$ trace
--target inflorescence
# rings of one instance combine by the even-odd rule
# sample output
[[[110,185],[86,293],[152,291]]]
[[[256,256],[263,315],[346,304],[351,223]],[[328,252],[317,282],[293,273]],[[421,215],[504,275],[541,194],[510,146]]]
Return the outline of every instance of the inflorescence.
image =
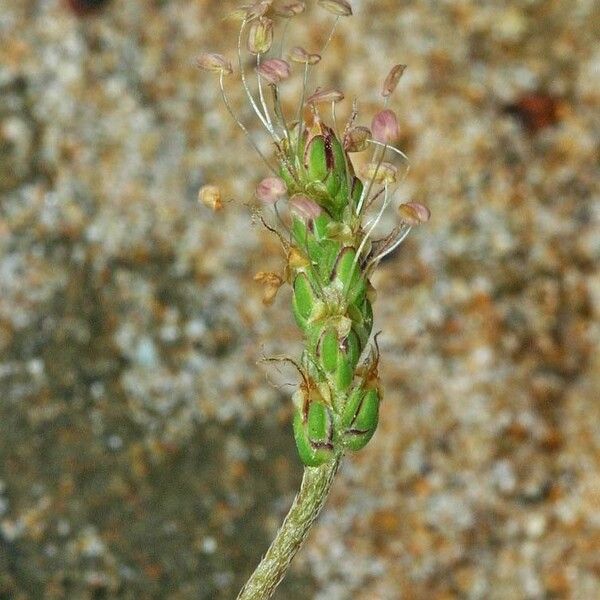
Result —
[[[270,223],[261,216],[264,225],[279,237],[287,260],[283,275],[261,272],[255,278],[265,285],[264,302],[271,303],[283,282],[292,284],[294,316],[305,337],[306,348],[298,367],[303,381],[294,397],[297,409],[293,428],[301,459],[309,466],[319,465],[348,448],[356,451],[368,442],[377,426],[380,391],[377,373],[379,353],[375,339],[366,353],[372,330],[371,303],[375,294],[368,278],[383,258],[398,248],[413,227],[429,220],[429,210],[417,201],[397,205],[397,223],[385,236],[374,239],[384,214],[393,207],[395,193],[409,169],[407,156],[395,146],[400,136],[397,116],[387,105],[405,70],[405,65],[393,65],[381,88],[383,107],[373,118],[370,127],[356,124],[358,113],[356,100],[344,129],[340,131],[336,117],[336,105],[345,99],[342,91],[331,88],[318,88],[309,94],[310,77],[329,44],[340,19],[353,15],[348,0],[317,0],[317,4],[335,17],[323,47],[317,53],[298,46],[284,52],[284,41],[290,21],[305,11],[305,2],[298,0],[261,0],[236,10],[233,16],[241,21],[238,38],[236,67],[246,98],[273,145],[273,157],[265,155],[235,111],[225,89],[225,79],[235,72],[231,62],[223,55],[203,52],[198,59],[200,69],[217,73],[224,105],[271,173],[258,184],[255,195]],[[284,115],[280,92],[284,82],[292,76],[293,67],[301,71],[302,89],[294,115]],[[201,200],[216,211],[223,204],[217,187],[207,186],[201,190]],[[350,155],[371,149],[372,157],[357,176]],[[253,56],[253,73],[246,72],[247,52]],[[277,43],[275,23],[281,26]],[[402,173],[392,160],[403,163]]]

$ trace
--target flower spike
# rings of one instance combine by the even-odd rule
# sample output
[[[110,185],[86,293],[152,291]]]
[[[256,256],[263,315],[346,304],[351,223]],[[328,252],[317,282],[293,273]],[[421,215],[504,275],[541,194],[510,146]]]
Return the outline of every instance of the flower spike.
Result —
[[[383,398],[378,372],[380,353],[372,331],[375,294],[370,278],[380,261],[403,243],[412,228],[430,220],[429,208],[415,201],[398,206],[394,224],[380,240],[372,237],[387,222],[383,215],[391,214],[398,183],[408,172],[408,159],[398,145],[400,132],[397,116],[386,106],[404,71],[404,65],[394,65],[382,85],[383,109],[374,116],[370,128],[356,124],[359,108],[354,100],[350,119],[340,135],[336,118],[336,105],[345,98],[341,89],[322,87],[307,95],[314,67],[320,62],[342,17],[353,15],[349,0],[318,0],[318,5],[336,17],[318,55],[296,45],[284,55],[284,44],[291,19],[305,10],[305,2],[298,0],[257,0],[235,13],[241,21],[237,39],[237,68],[243,91],[252,110],[270,137],[273,156],[269,158],[234,110],[225,91],[224,77],[232,72],[231,63],[221,54],[205,53],[198,58],[198,67],[219,74],[219,86],[227,110],[271,171],[256,187],[258,217],[268,231],[276,235],[284,252],[282,274],[262,270],[254,278],[264,286],[263,303],[272,304],[282,284],[291,285],[291,310],[305,342],[300,360],[285,359],[296,365],[302,378],[293,397],[293,434],[300,460],[307,466],[301,490],[281,530],[261,564],[239,594],[238,600],[252,600],[270,597],[300,542],[287,545],[291,521],[301,522],[306,531],[322,505],[306,507],[316,493],[321,501],[325,497],[343,453],[359,451],[371,440],[378,426],[380,404]],[[286,115],[287,102],[282,102],[279,84],[292,76],[292,63],[302,65],[302,84],[293,117]],[[216,211],[222,207],[221,194],[216,186],[204,186],[198,200]],[[373,154],[361,169],[355,169],[349,154],[366,150],[371,145]],[[248,52],[254,57],[257,79],[247,77]],[[281,42],[271,56],[275,32]],[[329,122],[322,107],[324,103],[332,109]],[[268,210],[273,218],[268,223],[261,212]],[[399,171],[400,161],[405,161],[403,173]],[[282,31],[274,32],[283,19]]]

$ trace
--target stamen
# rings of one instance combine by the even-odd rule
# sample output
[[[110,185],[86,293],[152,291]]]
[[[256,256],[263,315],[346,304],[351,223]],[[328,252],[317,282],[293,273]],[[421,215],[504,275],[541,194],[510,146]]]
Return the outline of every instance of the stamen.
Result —
[[[273,85],[271,86],[273,97],[273,101],[275,114],[277,119],[279,120],[279,124],[283,129],[285,137],[288,142],[288,149],[289,147],[290,133],[283,113],[279,95],[277,86]]]
[[[383,143],[373,139],[369,139],[368,142],[369,143],[388,149],[396,153],[400,156],[406,161],[407,165],[407,169],[406,174],[410,168],[410,162],[406,154],[405,154],[394,146],[387,145]]]
[[[369,270],[377,266],[378,263],[386,256],[393,252],[406,238],[410,232],[412,227],[408,225],[406,229],[393,244],[369,261],[365,269],[367,273]]]
[[[363,237],[356,253],[348,279],[348,286],[354,276],[354,272],[358,264],[361,254],[373,231],[380,221],[386,209],[389,205],[392,197],[388,193],[388,187],[386,184],[385,189],[385,195],[383,204],[377,216],[374,221],[370,226],[367,232]],[[347,286],[344,290],[344,295],[347,293]]]
[[[257,80],[258,84],[259,96],[269,128],[274,136],[274,130],[272,122],[268,108],[266,104],[263,92],[262,83],[260,73],[260,54],[256,54],[257,76]]]
[[[333,37],[334,33],[339,21],[340,17],[341,16],[337,16],[331,29],[328,37],[320,53],[321,56],[324,56],[324,54]]]
[[[350,176],[347,154],[345,148],[342,147],[342,150],[344,161],[345,170],[348,199],[351,202],[352,194]],[[337,122],[336,115],[336,102],[332,100],[331,105],[331,110],[333,126],[336,137],[339,141],[343,139],[340,135]]]
[[[276,140],[276,137],[272,129],[257,105],[255,100],[250,91],[243,66],[242,56],[241,52],[243,32],[247,23],[245,18],[242,23],[238,37],[237,54],[238,52],[238,63],[243,86],[248,99],[253,109],[260,120],[271,136]]]
[[[261,158],[272,173],[276,175],[278,174],[276,169],[272,166],[254,141],[245,125],[241,122],[233,110],[226,94],[223,81],[224,73],[221,72],[219,80],[222,98],[228,112],[234,121],[243,132],[251,145]]]
[[[353,269],[354,269],[359,259],[363,249],[370,237],[373,231],[380,221],[386,209],[389,205],[391,200],[391,196],[388,192],[388,186],[386,183],[385,190],[384,201],[377,216],[362,239],[356,254],[353,265]]]
[[[279,54],[279,58],[283,58],[283,52],[286,35],[289,25],[290,21],[290,17],[286,18],[285,24],[283,28],[281,37],[280,41]]]
[[[299,154],[301,139],[302,138],[304,121],[303,116],[303,111],[305,103],[306,93],[308,83],[310,66],[308,62],[306,62],[305,65],[302,90],[300,102],[297,113],[298,130],[298,134],[296,148],[296,155]]]
[[[377,163],[373,175],[369,180],[368,185],[364,187],[360,197],[356,212],[357,216],[361,214],[362,208],[365,201],[368,197],[374,184],[374,180],[381,165],[385,156],[386,151],[388,147],[388,144],[383,144],[383,150],[379,159],[377,162],[374,160],[377,155],[377,147],[375,150],[373,157],[373,163]]]

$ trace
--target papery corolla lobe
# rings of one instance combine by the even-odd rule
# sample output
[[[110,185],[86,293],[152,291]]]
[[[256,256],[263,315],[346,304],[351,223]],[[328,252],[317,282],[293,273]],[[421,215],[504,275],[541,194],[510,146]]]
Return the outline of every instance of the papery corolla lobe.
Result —
[[[268,52],[271,47],[273,40],[273,21],[267,17],[261,17],[251,22],[248,36],[247,47],[249,52],[256,55]]]
[[[385,161],[379,163],[374,162],[366,164],[363,170],[363,175],[366,180],[372,180],[374,183],[382,185],[388,185],[396,182],[398,169],[394,165]]]

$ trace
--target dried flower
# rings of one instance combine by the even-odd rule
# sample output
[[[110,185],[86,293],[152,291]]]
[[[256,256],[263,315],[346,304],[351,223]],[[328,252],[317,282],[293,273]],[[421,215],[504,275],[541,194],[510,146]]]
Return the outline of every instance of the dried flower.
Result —
[[[384,82],[383,87],[381,92],[383,97],[388,97],[393,93],[397,86],[407,66],[403,64],[398,64],[393,66],[387,76]]]
[[[322,208],[307,196],[303,194],[296,194],[290,199],[289,204],[290,210],[302,219],[308,221],[318,217],[322,212]]]
[[[288,269],[300,269],[306,267],[310,265],[310,261],[305,254],[296,247],[292,246],[289,251],[287,259],[287,265]]]
[[[323,8],[329,12],[337,16],[352,16],[352,9],[350,3],[346,0],[318,0],[318,4]]]
[[[269,59],[265,61],[257,68],[258,74],[270,84],[276,85],[290,76],[291,70],[290,64],[281,59]]]
[[[344,147],[347,152],[360,152],[365,150],[368,145],[368,141],[371,137],[371,132],[369,128],[364,126],[354,126],[346,132],[344,139]]]
[[[303,64],[308,64],[312,65],[317,64],[321,60],[321,56],[315,53],[313,54],[307,52],[304,48],[300,47],[293,47],[289,52],[288,57],[290,61]]]
[[[285,182],[280,177],[267,177],[260,182],[256,189],[256,196],[259,201],[266,205],[274,204],[287,194],[287,188]]]
[[[230,61],[220,54],[204,52],[197,57],[196,63],[199,68],[206,71],[231,74],[233,71]]]
[[[306,7],[305,2],[298,0],[294,1],[284,3],[286,4],[275,5],[274,10],[275,15],[286,18],[289,18],[302,13]]]
[[[317,90],[306,100],[306,104],[314,104],[325,103],[338,102],[344,99],[344,94],[340,91],[332,88],[326,89],[317,88]]]
[[[373,119],[371,129],[372,129],[373,139],[385,144],[393,144],[399,139],[399,127],[395,113],[389,109],[378,112]]]
[[[273,21],[266,17],[260,17],[259,19],[252,21],[249,31],[247,46],[249,52],[253,54],[264,54],[270,49],[273,41]]]
[[[374,183],[383,185],[387,184],[391,184],[395,182],[397,177],[397,168],[391,163],[383,161],[380,164],[375,162],[369,163],[364,167],[363,172],[365,178],[369,180],[373,180]]]
[[[275,273],[271,272],[259,272],[254,276],[254,280],[265,285],[265,287],[262,300],[264,304],[269,305],[273,302],[279,289],[283,283],[283,279]]]
[[[223,206],[221,193],[219,187],[212,185],[206,185],[199,189],[198,200],[203,204],[211,209],[216,212],[222,209]]]
[[[427,222],[430,218],[431,214],[429,209],[425,206],[419,203],[413,202],[402,204],[399,207],[400,216],[405,223],[412,226],[421,224]]]

